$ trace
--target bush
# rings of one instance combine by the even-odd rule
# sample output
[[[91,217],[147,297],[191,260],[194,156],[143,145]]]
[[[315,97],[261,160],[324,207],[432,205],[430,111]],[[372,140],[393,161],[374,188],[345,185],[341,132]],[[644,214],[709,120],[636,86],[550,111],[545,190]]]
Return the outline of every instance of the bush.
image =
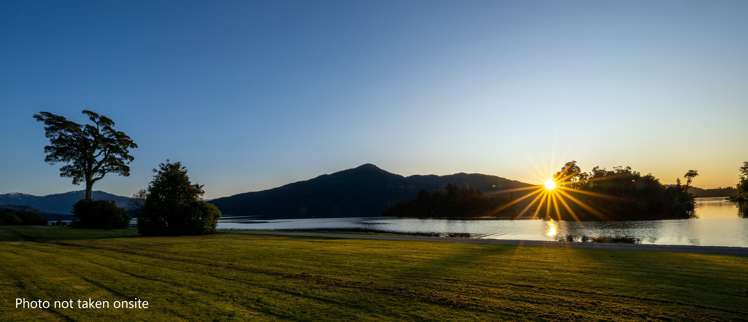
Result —
[[[22,223],[21,219],[14,213],[12,212],[2,212],[4,213],[0,213],[0,225],[21,225]]]
[[[124,228],[128,226],[130,219],[125,210],[116,206],[113,201],[107,201],[99,200],[93,201],[81,200],[73,206],[74,219],[72,226],[76,228],[94,228],[101,229]]]
[[[221,213],[217,207],[204,201],[196,201],[191,204],[185,209],[183,226],[181,230],[187,234],[201,234],[214,233],[216,228],[217,221],[220,217]]]
[[[0,225],[47,225],[47,219],[35,210],[27,207],[17,206],[8,206],[0,208]]]
[[[199,199],[204,192],[201,185],[191,183],[186,170],[179,162],[173,163],[167,162],[159,165],[145,195],[145,201],[143,207],[139,212],[138,225],[138,230],[141,235],[192,235],[214,233],[217,221],[221,214],[218,208]]]

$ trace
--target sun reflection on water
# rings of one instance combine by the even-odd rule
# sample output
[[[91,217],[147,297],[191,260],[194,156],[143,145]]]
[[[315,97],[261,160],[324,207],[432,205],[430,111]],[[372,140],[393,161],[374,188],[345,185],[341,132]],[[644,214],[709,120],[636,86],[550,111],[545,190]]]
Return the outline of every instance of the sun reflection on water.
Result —
[[[555,238],[558,234],[558,224],[556,221],[552,220],[547,220],[549,221],[545,221],[545,235],[548,237]]]

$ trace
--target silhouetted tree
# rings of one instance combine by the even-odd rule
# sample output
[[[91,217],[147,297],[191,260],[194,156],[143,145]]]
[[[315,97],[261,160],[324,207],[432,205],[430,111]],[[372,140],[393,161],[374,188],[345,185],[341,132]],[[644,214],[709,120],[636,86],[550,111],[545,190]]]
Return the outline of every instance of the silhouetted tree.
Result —
[[[24,206],[0,205],[0,225],[47,225],[47,218],[36,210],[32,208]]]
[[[688,191],[688,189],[694,178],[699,175],[697,170],[688,170],[686,174],[685,173],[684,178],[686,178],[686,183],[684,187],[684,191]]]
[[[577,161],[570,161],[565,164],[560,171],[555,174],[554,177],[555,181],[563,185],[575,185],[580,182],[586,180],[587,174],[581,171],[581,168],[577,165]]]
[[[116,206],[115,201],[99,200],[87,200],[83,199],[74,204],[73,209],[74,220],[71,226],[75,228],[93,228],[102,229],[125,228],[129,225],[130,218],[125,210]]]
[[[64,177],[71,177],[75,185],[85,183],[85,200],[92,201],[93,185],[109,173],[125,176],[129,176],[130,172],[129,163],[134,159],[130,154],[130,150],[138,147],[126,133],[114,129],[115,122],[107,117],[88,110],[84,110],[81,112],[88,117],[91,123],[83,125],[69,120],[62,116],[47,112],[41,112],[34,115],[35,120],[44,123],[45,136],[51,141],[44,149],[46,154],[45,161],[51,164],[61,162],[67,164],[60,168],[60,175]]]
[[[168,162],[159,165],[159,169],[154,169],[155,175],[148,188],[144,205],[138,220],[139,233],[145,235],[168,235],[191,234],[202,234],[214,232],[217,221],[221,214],[219,210],[211,204],[204,202],[200,198],[204,193],[203,186],[191,183],[186,169],[178,162],[172,163]]]
[[[742,217],[748,217],[748,161],[745,161],[739,170],[739,181],[737,185],[737,194],[731,198],[733,201],[737,202],[739,210],[739,215]]]
[[[594,166],[590,173],[579,172],[576,162],[572,161],[565,164],[560,171],[556,174],[556,178],[570,177],[574,190],[566,189],[565,193],[575,198],[566,197],[563,193],[558,195],[558,199],[569,199],[567,204],[574,212],[577,218],[589,220],[627,220],[648,219],[687,218],[692,215],[695,200],[680,185],[669,187],[662,185],[659,180],[650,174],[643,175],[629,167],[615,167],[611,170]],[[562,204],[559,210],[563,219],[574,219]],[[578,202],[587,206],[580,206]]]
[[[748,161],[744,162],[743,166],[740,167],[740,176],[738,186],[738,195],[741,196],[746,197],[747,194],[748,196]]]
[[[478,190],[468,187],[461,187],[450,182],[443,190],[430,191],[420,190],[414,200],[400,202],[390,207],[383,212],[383,216],[410,217],[433,218],[465,218],[488,217],[500,215],[495,211],[500,205],[508,202],[508,200],[496,195],[490,197],[485,195]]]

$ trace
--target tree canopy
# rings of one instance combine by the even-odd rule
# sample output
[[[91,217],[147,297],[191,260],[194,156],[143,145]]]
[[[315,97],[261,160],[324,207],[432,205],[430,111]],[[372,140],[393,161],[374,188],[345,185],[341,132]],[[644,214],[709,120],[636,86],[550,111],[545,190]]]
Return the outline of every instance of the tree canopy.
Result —
[[[681,185],[669,186],[662,185],[657,178],[650,174],[643,175],[629,167],[615,167],[611,170],[595,166],[589,173],[581,172],[575,173],[573,177],[563,180],[565,193],[571,201],[567,203],[571,211],[564,207],[560,207],[560,217],[595,220],[632,220],[686,218],[692,216],[694,205],[693,197]],[[689,185],[695,175],[689,177],[688,174],[697,173],[691,169],[686,176]]]
[[[44,147],[45,155],[45,161],[51,164],[58,163],[66,164],[60,168],[60,176],[72,178],[73,184],[84,183],[86,187],[85,200],[92,200],[92,185],[110,173],[128,177],[130,173],[129,165],[134,159],[129,150],[137,148],[137,144],[125,133],[115,129],[115,123],[112,119],[89,110],[83,110],[82,113],[88,117],[90,124],[79,124],[62,116],[47,112],[40,112],[34,115],[34,119],[44,124],[45,135],[49,140],[49,144]]]
[[[216,207],[201,200],[204,191],[202,185],[191,183],[185,167],[179,162],[172,163],[167,161],[154,170],[155,175],[144,195],[145,199],[142,210],[140,212],[138,222],[139,233],[143,235],[174,235],[211,233],[215,231],[217,221],[221,214]],[[141,192],[140,197],[144,197]]]
[[[739,180],[737,186],[737,194],[732,199],[738,203],[739,210],[739,214],[743,217],[748,217],[748,160],[739,168]]]

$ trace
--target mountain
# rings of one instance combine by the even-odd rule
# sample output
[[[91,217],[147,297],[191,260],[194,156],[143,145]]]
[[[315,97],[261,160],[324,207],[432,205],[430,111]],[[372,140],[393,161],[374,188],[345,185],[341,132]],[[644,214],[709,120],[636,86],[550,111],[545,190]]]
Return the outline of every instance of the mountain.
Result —
[[[72,191],[70,192],[41,196],[19,193],[0,194],[0,205],[9,205],[30,207],[44,213],[59,214],[67,215],[71,213],[73,205],[80,200],[84,198],[84,191]],[[93,200],[112,200],[120,207],[127,208],[131,208],[131,198],[116,195],[100,191],[93,191]]]
[[[383,170],[372,164],[365,164],[358,167],[329,174],[322,175],[312,179],[293,183],[272,189],[261,191],[244,193],[212,200],[213,204],[220,208],[225,215],[242,216],[255,216],[263,218],[300,218],[323,217],[363,217],[380,216],[384,210],[398,202],[414,198],[420,189],[430,191],[444,188],[449,182],[459,186],[470,187],[484,191],[493,191],[527,186],[529,184],[488,175],[460,173],[446,176],[428,175],[417,175],[406,177]]]

